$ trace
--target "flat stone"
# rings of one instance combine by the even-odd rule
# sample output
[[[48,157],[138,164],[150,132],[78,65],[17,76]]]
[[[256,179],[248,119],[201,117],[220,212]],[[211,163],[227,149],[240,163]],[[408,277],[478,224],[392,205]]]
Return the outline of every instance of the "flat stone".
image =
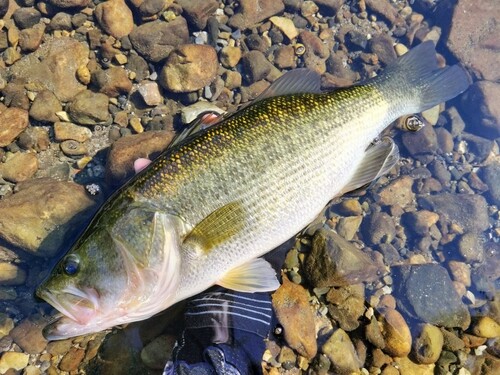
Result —
[[[72,156],[79,156],[87,154],[88,150],[88,149],[85,144],[78,142],[74,140],[64,140],[60,145],[61,150],[65,155]]]
[[[325,230],[320,230],[315,235],[313,239],[313,247],[311,252],[306,259],[305,266],[305,272],[314,287],[339,286],[357,284],[363,281],[373,281],[377,279],[379,270],[378,266],[369,256],[341,237],[333,231]]]
[[[170,131],[149,131],[140,134],[123,137],[113,143],[110,149],[106,166],[106,177],[107,181],[115,185],[123,183],[126,179],[134,174],[134,169],[133,165],[135,160],[139,158],[148,158],[152,159],[165,149],[174,137],[174,133]]]
[[[420,207],[438,213],[442,222],[447,223],[459,223],[464,230],[477,233],[485,230],[489,228],[488,210],[486,201],[484,197],[480,195],[475,195],[443,193],[442,194],[429,196],[418,196],[418,202]]]
[[[147,22],[133,29],[129,36],[130,40],[136,51],[140,53],[147,60],[153,62],[159,62],[164,59],[178,46],[189,42],[189,34],[186,21],[183,17],[179,16],[169,22],[159,21]]]
[[[412,338],[410,330],[404,318],[397,310],[387,309],[382,312],[379,322],[380,322],[381,331],[385,344],[382,350],[392,356],[397,357],[403,357],[409,354],[411,350]]]
[[[229,20],[228,25],[234,28],[244,30],[272,16],[280,13],[284,11],[284,5],[282,0],[240,0],[239,5],[238,12],[233,15]]]
[[[17,137],[29,124],[28,119],[28,112],[22,109],[14,107],[9,107],[0,113],[0,147],[6,146],[13,142]]]
[[[398,178],[385,187],[378,193],[379,199],[379,204],[384,205],[394,206],[405,207],[413,203],[415,198],[415,195],[412,190],[413,185],[414,181],[410,176],[405,175]]]
[[[91,130],[86,127],[81,126],[68,122],[62,122],[58,121],[54,123],[54,132],[56,140],[61,141],[70,140],[74,140],[80,142],[84,142],[90,139],[92,135]]]
[[[187,44],[179,47],[170,53],[160,75],[159,80],[160,85],[173,92],[181,93],[188,92],[193,92],[206,86],[215,80],[219,64],[216,51],[212,46],[191,44]]]
[[[76,228],[89,217],[89,210],[96,203],[91,199],[83,186],[68,182],[61,182],[48,179],[35,179],[23,184],[18,192],[0,201],[0,237],[13,244],[37,255],[48,257],[55,255],[65,242],[65,235]]]
[[[419,265],[393,267],[392,272],[395,289],[394,293],[398,301],[398,308],[409,316],[420,320],[424,322],[445,327],[459,327],[466,329],[470,323],[470,315],[468,310],[457,293],[447,271],[442,267],[436,264],[423,264]]]
[[[275,74],[276,69],[272,63],[268,60],[262,52],[255,50],[249,52],[244,55],[242,59],[242,63],[244,74],[243,76],[248,83],[255,83],[266,78],[271,75]]]
[[[283,283],[279,288],[272,296],[272,303],[278,320],[283,327],[284,331],[284,338],[289,346],[303,356],[310,359],[316,355],[317,349],[316,336],[313,311],[309,303],[309,296],[306,290],[301,286],[293,283],[288,280],[286,276],[283,276]]]
[[[56,112],[62,111],[62,104],[52,92],[48,90],[44,90],[38,93],[30,108],[29,113],[30,117],[37,121],[46,122],[54,122],[58,121],[58,117],[56,116]]]
[[[283,32],[289,40],[292,40],[296,38],[299,34],[299,33],[292,20],[292,19],[284,17],[283,17],[274,16],[269,19],[279,30]]]
[[[38,169],[39,164],[35,153],[31,153],[17,152],[14,156],[10,158],[4,163],[0,163],[0,175],[7,180],[15,183],[27,180],[31,178],[35,174]]]
[[[41,322],[33,321],[29,319],[25,319],[17,325],[9,334],[17,345],[25,352],[31,354],[38,354],[42,352],[45,348],[47,344],[47,340],[43,337],[42,330],[46,322]]]
[[[94,14],[99,24],[104,31],[118,39],[130,34],[134,27],[134,21],[132,12],[125,2],[124,0],[108,0],[108,1],[100,3],[95,7]]]
[[[12,352],[5,352],[1,355],[0,360],[0,373],[5,374],[10,368],[16,371],[20,371],[28,365],[29,355],[24,353],[15,352],[11,351]]]
[[[354,346],[348,334],[341,329],[337,329],[330,337],[321,348],[321,350],[330,360],[332,365],[335,370],[335,374],[344,375],[351,374],[359,371],[360,367],[362,367],[362,363],[358,356]]]
[[[446,43],[451,52],[463,63],[475,73],[479,79],[483,79],[491,81],[500,81],[500,72],[496,69],[490,67],[500,65],[500,43],[498,36],[500,33],[500,27],[497,21],[500,17],[500,9],[496,0],[485,0],[478,3],[472,0],[459,0],[454,8],[449,35]]]
[[[22,30],[19,36],[19,46],[23,52],[27,53],[28,52],[32,52],[38,49],[42,42],[44,37],[45,28],[46,28],[45,24],[39,23],[41,24],[37,24],[30,28]]]
[[[89,90],[85,90],[75,96],[73,100],[68,104],[66,110],[71,120],[77,124],[88,125],[97,125],[111,122],[111,116],[108,110],[109,99],[107,95],[100,93],[95,93]]]

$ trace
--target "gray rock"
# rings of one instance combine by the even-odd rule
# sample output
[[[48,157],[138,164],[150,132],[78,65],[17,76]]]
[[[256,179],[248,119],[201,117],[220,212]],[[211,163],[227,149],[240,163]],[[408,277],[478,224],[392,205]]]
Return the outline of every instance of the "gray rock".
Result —
[[[59,12],[54,15],[51,19],[48,28],[50,31],[59,30],[64,30],[69,31],[73,29],[72,20],[71,21],[71,16],[69,13],[63,12]]]
[[[0,18],[4,17],[7,12],[8,12],[9,6],[9,0],[0,0]]]
[[[228,25],[232,27],[244,30],[255,24],[268,18],[276,14],[283,12],[284,8],[283,0],[240,0],[239,5],[238,12],[229,19]]]
[[[492,163],[481,169],[481,176],[484,180],[484,181],[488,186],[488,194],[491,198],[494,204],[500,207],[500,163]]]
[[[396,60],[397,57],[393,45],[394,41],[389,35],[385,34],[379,34],[370,39],[368,46],[370,51],[378,56],[379,61],[386,65],[391,63]]]
[[[322,15],[329,16],[334,16],[344,3],[344,1],[342,0],[315,0],[316,6],[317,4]]]
[[[147,60],[153,62],[158,62],[166,58],[174,48],[182,44],[188,43],[189,39],[189,34],[186,20],[182,17],[178,15],[174,20],[169,22],[159,21],[148,22],[135,28],[129,35],[130,40],[134,48]]]
[[[380,213],[375,213],[369,216],[368,219],[363,221],[362,230],[363,236],[365,236],[368,241],[373,244],[388,243],[392,242],[396,235],[396,230],[394,222],[392,218],[387,213],[383,212],[378,212]]]
[[[465,231],[476,232],[481,232],[485,230],[489,227],[488,207],[485,198],[480,195],[470,195],[462,194],[458,195],[449,193],[442,193],[442,194],[430,196],[421,196],[417,199],[419,206],[425,209],[433,211],[440,215],[440,221],[447,223],[457,222]]]
[[[471,86],[464,95],[463,100],[464,116],[469,120],[468,124],[474,124],[474,126],[470,126],[470,131],[488,138],[498,137],[500,134],[500,84],[494,82],[484,81],[480,81]]]
[[[437,179],[442,185],[449,186],[451,178],[451,174],[449,170],[447,168],[444,162],[444,161],[435,159],[432,163],[429,164],[429,169],[431,172],[433,177]]]
[[[494,141],[486,138],[467,133],[462,134],[462,139],[468,143],[470,152],[475,156],[475,160],[479,162],[483,162],[492,152],[494,153],[496,145]]]
[[[95,125],[109,123],[111,120],[111,116],[108,110],[108,104],[109,100],[107,95],[100,93],[95,93],[89,90],[85,90],[77,95],[67,106],[66,110],[72,121],[78,124],[87,125]]]
[[[271,62],[269,62],[262,52],[253,50],[247,53],[243,56],[242,61],[242,65],[244,70],[244,74],[243,76],[248,83],[251,84],[266,78],[276,69]]]
[[[131,53],[128,57],[125,67],[128,70],[134,72],[136,76],[135,80],[139,82],[145,79],[149,76],[149,69],[148,64],[145,59],[135,53]]]
[[[13,14],[13,18],[17,26],[21,29],[31,28],[40,21],[41,17],[41,13],[37,9],[33,8],[22,7],[15,10]]]
[[[215,0],[178,0],[177,3],[182,6],[183,11],[183,15],[185,15],[188,22],[196,28],[202,30],[206,27],[208,18],[216,11],[219,5],[219,2]]]
[[[337,288],[333,288],[326,294],[326,299],[329,303],[328,306],[328,310],[331,316],[343,330],[348,331],[354,330],[360,326],[359,320],[365,311],[365,301],[364,284],[356,284]]]
[[[466,233],[461,236],[458,242],[458,251],[459,253],[467,263],[481,263],[484,259],[484,252],[482,240],[478,234],[474,233]],[[453,249],[455,248],[453,245]]]
[[[365,281],[372,281],[377,279],[379,274],[379,267],[368,255],[358,249],[352,244],[334,232],[327,230],[320,230],[314,235],[312,251],[306,259],[305,266],[305,271],[308,278],[314,287],[337,286],[355,284]]]
[[[335,370],[335,374],[344,375],[358,372],[362,364],[351,340],[347,333],[341,329],[337,329],[323,346],[322,345],[321,351],[330,359],[332,366]]]
[[[38,93],[30,108],[29,113],[30,117],[37,121],[48,122],[55,122],[59,120],[55,113],[62,110],[62,105],[55,95],[49,90],[45,90]]]
[[[446,269],[436,264],[422,264],[424,265],[401,266],[391,268],[395,288],[394,293],[397,299],[398,307],[400,310],[409,316],[427,323],[447,327],[459,327],[466,329],[469,325],[471,320],[469,312],[454,288],[453,283]]]
[[[404,132],[402,135],[402,140],[404,145],[408,151],[412,156],[416,157],[423,154],[431,154],[436,152],[438,148],[438,142],[436,134],[432,126],[425,126],[417,132]]]
[[[60,8],[82,8],[88,6],[91,2],[91,0],[48,0],[48,3]]]

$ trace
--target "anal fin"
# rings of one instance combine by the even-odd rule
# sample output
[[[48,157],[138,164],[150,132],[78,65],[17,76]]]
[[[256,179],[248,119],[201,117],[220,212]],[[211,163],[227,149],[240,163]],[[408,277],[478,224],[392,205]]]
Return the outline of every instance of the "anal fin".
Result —
[[[342,194],[352,191],[371,183],[378,178],[388,173],[392,169],[399,159],[399,149],[392,139],[388,137],[384,137],[383,139],[369,147],[366,151],[365,156],[348,184],[342,189]]]
[[[280,284],[276,276],[276,272],[268,262],[261,258],[257,258],[253,260],[235,268],[227,272],[217,283],[218,284],[226,288],[241,292],[264,292],[276,290],[280,285]]]

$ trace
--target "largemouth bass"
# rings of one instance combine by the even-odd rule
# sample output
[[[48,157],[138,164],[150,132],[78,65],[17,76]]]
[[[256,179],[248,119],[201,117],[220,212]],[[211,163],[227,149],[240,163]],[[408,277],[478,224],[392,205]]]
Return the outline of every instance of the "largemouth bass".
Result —
[[[36,292],[64,315],[45,330],[48,339],[60,339],[99,331],[117,325],[145,319],[216,284],[238,291],[273,291],[279,286],[274,270],[261,256],[296,234],[314,219],[333,197],[367,184],[388,171],[398,159],[398,149],[391,139],[374,140],[392,122],[401,116],[426,110],[463,92],[470,84],[468,76],[460,65],[438,69],[433,43],[425,42],[408,52],[376,78],[352,87],[321,93],[319,76],[304,70],[292,71],[281,77],[255,102],[211,127],[201,130],[169,148],[147,168],[133,178],[107,201],[82,235]]]

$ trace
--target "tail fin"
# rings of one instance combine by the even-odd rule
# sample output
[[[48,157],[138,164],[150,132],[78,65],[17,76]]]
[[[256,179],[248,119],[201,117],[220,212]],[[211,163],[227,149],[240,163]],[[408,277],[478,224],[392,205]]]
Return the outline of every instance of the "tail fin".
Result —
[[[376,78],[377,85],[381,87],[384,94],[388,96],[390,102],[400,98],[410,101],[410,105],[405,107],[407,113],[423,111],[455,97],[466,90],[471,83],[470,77],[463,67],[458,65],[442,68],[438,68],[435,47],[432,41],[427,41],[415,47],[401,57],[392,65],[387,67],[383,73]]]

